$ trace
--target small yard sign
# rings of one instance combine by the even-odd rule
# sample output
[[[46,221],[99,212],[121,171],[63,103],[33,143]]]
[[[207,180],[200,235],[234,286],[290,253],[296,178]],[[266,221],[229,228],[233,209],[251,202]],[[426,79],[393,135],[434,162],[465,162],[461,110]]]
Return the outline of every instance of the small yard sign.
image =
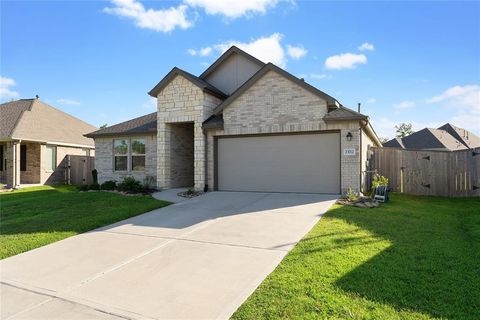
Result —
[[[344,156],[355,156],[355,149],[353,148],[348,148],[344,149],[344,153],[343,151]]]

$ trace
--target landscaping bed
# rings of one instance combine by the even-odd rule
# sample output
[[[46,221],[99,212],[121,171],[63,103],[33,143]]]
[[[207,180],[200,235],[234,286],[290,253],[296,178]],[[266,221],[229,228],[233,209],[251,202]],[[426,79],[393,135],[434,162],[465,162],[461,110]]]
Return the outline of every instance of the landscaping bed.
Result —
[[[390,201],[373,210],[368,210],[351,206],[334,205],[285,258],[241,307],[233,314],[233,319],[431,319],[435,318],[452,319],[480,319],[480,198],[456,198],[424,197],[399,194],[391,194]]]
[[[42,246],[81,233],[159,208],[168,205],[168,202],[157,200],[149,196],[136,196],[126,197],[122,195],[109,192],[79,192],[76,186],[61,186],[55,187],[43,186],[22,189],[0,194],[1,215],[0,219],[0,259],[4,258]]]

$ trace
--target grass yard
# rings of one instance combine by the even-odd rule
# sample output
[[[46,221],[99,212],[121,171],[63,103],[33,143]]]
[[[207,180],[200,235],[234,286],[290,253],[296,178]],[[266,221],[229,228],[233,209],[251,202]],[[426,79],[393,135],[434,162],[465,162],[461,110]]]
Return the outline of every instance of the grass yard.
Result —
[[[106,192],[78,192],[74,186],[61,186],[55,187],[43,186],[23,189],[13,192],[0,193],[0,259],[21,253],[84,232],[128,218],[148,211],[168,205],[170,203],[143,196],[127,196]]]
[[[233,319],[429,319],[437,318],[450,319],[480,319],[480,198],[453,199],[393,194],[390,202],[377,209],[362,209],[351,207],[334,206],[291,252],[245,303],[233,314]]]

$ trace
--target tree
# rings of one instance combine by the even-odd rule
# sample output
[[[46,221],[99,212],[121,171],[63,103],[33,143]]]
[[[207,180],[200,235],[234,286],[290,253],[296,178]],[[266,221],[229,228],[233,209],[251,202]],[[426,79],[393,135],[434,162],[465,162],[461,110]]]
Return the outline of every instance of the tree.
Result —
[[[390,140],[389,138],[385,137],[379,137],[380,142],[383,144],[384,144]]]
[[[100,126],[100,129],[103,129],[107,127],[107,124],[104,124]]]
[[[415,132],[412,129],[412,124],[408,123],[402,123],[400,124],[395,126],[396,132],[396,137],[401,138],[405,137]]]

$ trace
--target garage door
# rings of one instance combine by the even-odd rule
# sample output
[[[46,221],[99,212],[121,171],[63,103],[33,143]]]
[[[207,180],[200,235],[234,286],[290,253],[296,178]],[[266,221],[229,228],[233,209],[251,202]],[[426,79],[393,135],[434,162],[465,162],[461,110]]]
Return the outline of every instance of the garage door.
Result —
[[[247,191],[282,192],[327,193],[338,194],[340,190],[340,133],[322,133],[320,134],[301,134],[237,137],[219,137],[217,148],[217,189],[225,191]]]

